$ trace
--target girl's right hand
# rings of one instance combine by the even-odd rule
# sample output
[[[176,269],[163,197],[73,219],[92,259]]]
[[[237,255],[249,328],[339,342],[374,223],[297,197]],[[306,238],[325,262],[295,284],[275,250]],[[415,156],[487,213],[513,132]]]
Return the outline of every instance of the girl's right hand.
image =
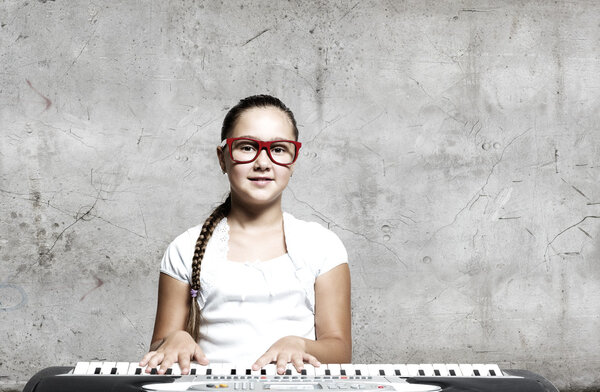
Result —
[[[141,366],[146,366],[146,372],[150,373],[151,369],[157,368],[159,374],[164,374],[174,363],[178,362],[182,375],[188,375],[190,368],[190,363],[193,359],[202,365],[207,365],[209,362],[205,355],[199,346],[189,333],[180,330],[172,333],[164,338],[162,343],[156,350],[148,352],[142,359],[139,364]]]

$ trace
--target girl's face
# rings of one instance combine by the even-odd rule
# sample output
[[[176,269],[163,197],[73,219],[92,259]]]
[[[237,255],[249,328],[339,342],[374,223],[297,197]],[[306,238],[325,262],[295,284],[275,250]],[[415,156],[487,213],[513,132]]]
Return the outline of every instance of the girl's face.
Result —
[[[232,161],[229,154],[228,146],[217,148],[217,153],[222,171],[227,173],[233,198],[246,204],[263,205],[279,202],[283,191],[287,185],[293,170],[293,165],[287,166],[277,165],[270,160],[266,150],[262,150],[253,162],[241,164]],[[228,137],[232,138],[239,137],[246,137],[262,141],[285,140],[295,140],[293,127],[287,115],[279,109],[274,107],[261,107],[245,110],[238,119],[232,132]]]

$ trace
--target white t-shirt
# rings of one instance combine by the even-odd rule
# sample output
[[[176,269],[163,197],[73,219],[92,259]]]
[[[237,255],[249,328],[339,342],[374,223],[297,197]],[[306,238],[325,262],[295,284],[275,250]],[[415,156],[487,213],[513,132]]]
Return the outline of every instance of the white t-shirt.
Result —
[[[314,311],[314,283],[317,277],[338,265],[347,262],[347,253],[339,238],[331,231],[316,223],[301,221],[284,212],[284,232],[288,253],[270,260],[240,262],[227,260],[229,233],[226,217],[218,224],[209,242],[202,262],[200,279],[201,289],[197,299],[202,311],[201,337],[199,344],[211,362],[233,363],[250,365],[257,359],[275,342],[282,337],[292,335],[315,340]],[[177,237],[168,247],[161,263],[161,272],[181,281],[191,283],[191,268],[194,249],[201,227],[197,225]]]

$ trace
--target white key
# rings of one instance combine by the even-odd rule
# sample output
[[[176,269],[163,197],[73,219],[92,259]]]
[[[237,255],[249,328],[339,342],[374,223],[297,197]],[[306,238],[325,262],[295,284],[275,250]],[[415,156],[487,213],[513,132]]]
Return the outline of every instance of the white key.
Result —
[[[112,373],[112,369],[116,367],[116,362],[103,362],[101,368],[100,374],[105,375],[109,375]]]
[[[450,376],[457,376],[461,377],[462,376],[462,372],[458,364],[446,364],[446,367]]]
[[[459,364],[463,377],[470,377],[474,376],[473,369],[472,365],[468,364]]]
[[[315,375],[315,368],[313,365],[306,363],[308,364],[304,364],[304,368],[306,371],[306,376],[310,377],[314,377]]]
[[[129,365],[129,367],[127,373],[129,375],[134,375],[136,374],[138,369],[140,370],[140,373],[138,374],[143,374],[145,369],[145,367],[142,367],[138,365],[140,364],[133,362],[132,361]]]
[[[370,372],[367,364],[355,364],[354,367],[355,373],[356,375],[365,376],[369,376],[370,374]],[[357,372],[357,371],[361,374],[356,374]]]
[[[393,375],[403,377],[408,377],[409,373],[407,365],[403,364],[394,364],[392,365]]]
[[[327,366],[327,370],[329,370],[330,375],[333,376],[339,376],[340,374],[341,367],[340,364],[328,364]]]
[[[416,364],[407,364],[408,374],[408,376],[412,377],[419,376],[419,373],[420,365]]]
[[[87,374],[87,370],[89,367],[90,363],[88,362],[78,362],[76,365],[74,371],[73,369],[73,374],[76,375],[83,375]]]
[[[237,365],[235,369],[236,373],[236,376],[242,376],[251,375],[252,373],[251,366],[239,365]]]
[[[353,364],[340,364],[340,375],[344,376],[354,376],[355,374],[355,369]]]
[[[284,374],[286,374],[286,376],[289,372],[291,376],[300,376],[300,373],[297,371],[292,363],[287,363],[286,368],[286,370]]]
[[[271,376],[277,375],[276,365],[271,363],[270,363],[266,365],[265,364],[264,368],[266,372],[266,375]]]
[[[449,376],[449,373],[447,368],[445,364],[433,364],[434,374],[434,376],[438,376],[445,377]]]
[[[90,362],[90,366],[88,367],[87,372],[86,374],[91,375],[96,374],[102,367],[102,362]]]
[[[314,368],[314,375],[317,376],[324,376],[325,374],[325,370],[327,369],[327,365],[325,364],[321,364],[321,366],[317,367]]]
[[[201,375],[206,375],[207,371],[207,369],[209,369],[211,365],[203,365],[196,363],[198,362],[193,362],[191,363],[190,364],[190,373],[188,374]]]
[[[503,376],[503,374],[501,370],[497,364],[486,364],[485,367],[487,371],[487,375],[490,376],[495,377],[499,377]]]
[[[222,365],[222,369],[220,375],[222,375],[227,376],[232,375],[234,369],[235,370],[236,369],[236,365],[232,363],[223,363]]]
[[[129,363],[127,362],[117,362],[115,366],[117,370],[116,369],[116,374],[119,375],[126,375],[129,367]]]

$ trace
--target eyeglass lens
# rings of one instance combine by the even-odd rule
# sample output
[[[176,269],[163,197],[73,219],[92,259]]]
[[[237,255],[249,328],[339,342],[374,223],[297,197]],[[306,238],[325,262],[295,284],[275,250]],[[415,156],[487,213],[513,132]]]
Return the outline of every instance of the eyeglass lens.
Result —
[[[236,140],[232,143],[232,156],[235,161],[244,162],[249,162],[254,160],[260,153],[258,144],[256,141],[249,139],[242,139]],[[293,143],[284,141],[275,141],[270,146],[270,155],[273,161],[280,164],[289,164],[293,162],[296,155],[296,147]]]

